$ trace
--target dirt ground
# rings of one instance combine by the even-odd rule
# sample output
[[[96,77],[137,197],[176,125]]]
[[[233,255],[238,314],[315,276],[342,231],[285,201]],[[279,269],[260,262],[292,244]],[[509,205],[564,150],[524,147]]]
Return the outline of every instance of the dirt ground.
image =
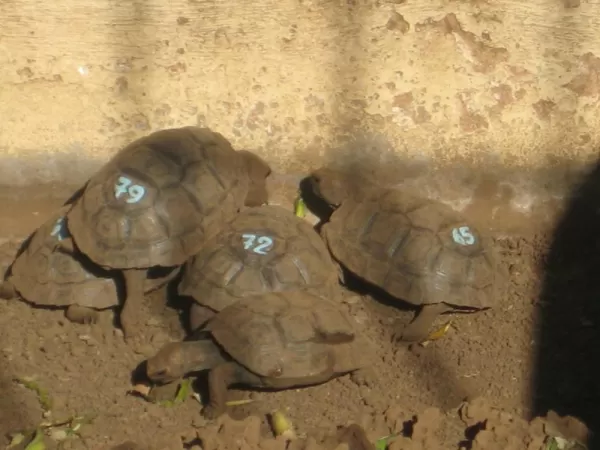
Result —
[[[372,442],[391,433],[401,433],[390,441],[389,449],[544,449],[577,448],[565,446],[565,441],[585,440],[588,432],[582,423],[552,415],[547,419],[532,419],[535,407],[531,399],[540,394],[532,383],[536,359],[539,300],[543,282],[542,266],[553,237],[546,223],[537,224],[532,217],[520,230],[504,233],[498,225],[493,233],[507,274],[507,292],[489,312],[456,316],[447,335],[425,347],[400,345],[390,342],[396,320],[409,321],[413,311],[389,306],[367,294],[348,293],[346,307],[376,344],[374,375],[366,385],[357,385],[348,375],[316,387],[276,392],[234,391],[233,398],[253,398],[251,404],[230,408],[230,416],[209,424],[201,417],[201,405],[193,398],[173,407],[158,406],[126,393],[131,387],[131,375],[136,366],[165,342],[183,337],[179,309],[165,304],[163,290],[148,297],[146,347],[136,353],[124,343],[121,332],[112,325],[113,311],[103,311],[100,323],[92,326],[72,324],[64,318],[63,311],[34,308],[21,301],[0,301],[0,430],[3,434],[37,426],[45,420],[63,420],[73,416],[90,415],[94,420],[81,426],[79,434],[65,438],[55,432],[46,442],[53,449],[60,441],[64,448],[108,449],[128,441],[149,449],[245,449],[249,448],[282,449],[288,444],[273,437],[266,415],[277,408],[291,420],[300,439],[293,448],[319,448],[316,442],[342,425],[357,423],[365,427]],[[22,240],[43,221],[44,216],[70,196],[67,188],[27,196],[28,201],[1,194],[2,209],[11,211],[0,223],[2,269],[8,266]],[[14,381],[18,377],[32,377],[52,398],[51,413],[43,411],[37,394]],[[564,396],[596,395],[575,384]],[[578,350],[565,343],[565,348],[552,351],[569,353]],[[594,412],[582,410],[581,417],[589,421]],[[549,437],[559,437],[552,444]]]

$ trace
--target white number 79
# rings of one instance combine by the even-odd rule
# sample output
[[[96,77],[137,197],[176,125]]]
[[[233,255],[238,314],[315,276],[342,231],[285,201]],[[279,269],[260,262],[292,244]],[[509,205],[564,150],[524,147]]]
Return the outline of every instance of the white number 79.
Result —
[[[126,194],[129,196],[125,201],[130,204],[139,202],[143,198],[145,194],[145,189],[142,185],[132,184],[132,180],[126,177],[122,176],[118,178],[118,181],[115,185],[115,198],[120,198],[122,194]]]

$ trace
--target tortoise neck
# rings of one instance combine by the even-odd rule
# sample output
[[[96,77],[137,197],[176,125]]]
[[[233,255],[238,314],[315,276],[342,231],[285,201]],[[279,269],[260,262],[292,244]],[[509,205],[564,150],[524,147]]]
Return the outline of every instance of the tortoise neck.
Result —
[[[228,361],[217,344],[216,345],[212,339],[200,339],[202,340],[181,341],[181,352],[184,363],[186,367],[185,370],[186,373],[193,372],[197,372],[212,368],[222,363]]]

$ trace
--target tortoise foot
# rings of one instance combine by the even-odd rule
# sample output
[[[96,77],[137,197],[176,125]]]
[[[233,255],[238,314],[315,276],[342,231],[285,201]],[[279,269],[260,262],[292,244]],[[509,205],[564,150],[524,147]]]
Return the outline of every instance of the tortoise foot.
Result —
[[[408,344],[421,342],[427,339],[427,333],[416,333],[405,330],[394,333],[392,340],[396,343],[404,343]]]
[[[423,305],[412,321],[408,325],[400,327],[394,336],[395,342],[402,341],[412,343],[419,343],[429,339],[429,331],[435,320],[439,315],[452,310],[446,304],[442,303],[437,304],[431,304]]]
[[[93,324],[97,323],[99,318],[99,314],[96,310],[82,306],[78,305],[70,305],[65,312],[66,318],[72,322],[80,324]]]
[[[148,344],[148,340],[144,338],[141,332],[136,334],[124,334],[124,340],[127,346],[135,353],[143,356],[148,357],[153,353],[153,348]]]
[[[366,386],[368,387],[373,385],[377,378],[375,371],[371,368],[362,368],[356,370],[350,374],[350,378],[352,382],[359,386]]]
[[[208,420],[214,420],[221,416],[221,415],[225,414],[226,410],[225,405],[218,405],[210,404],[206,406],[205,406],[202,412],[202,415]]]

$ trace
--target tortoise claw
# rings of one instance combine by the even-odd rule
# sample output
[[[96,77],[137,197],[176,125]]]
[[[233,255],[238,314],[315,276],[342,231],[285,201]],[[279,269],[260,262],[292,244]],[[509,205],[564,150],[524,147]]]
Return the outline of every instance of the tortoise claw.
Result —
[[[72,322],[80,324],[84,324],[89,325],[97,323],[99,318],[99,314],[96,310],[89,308],[77,305],[70,305],[65,312],[65,316]]]

